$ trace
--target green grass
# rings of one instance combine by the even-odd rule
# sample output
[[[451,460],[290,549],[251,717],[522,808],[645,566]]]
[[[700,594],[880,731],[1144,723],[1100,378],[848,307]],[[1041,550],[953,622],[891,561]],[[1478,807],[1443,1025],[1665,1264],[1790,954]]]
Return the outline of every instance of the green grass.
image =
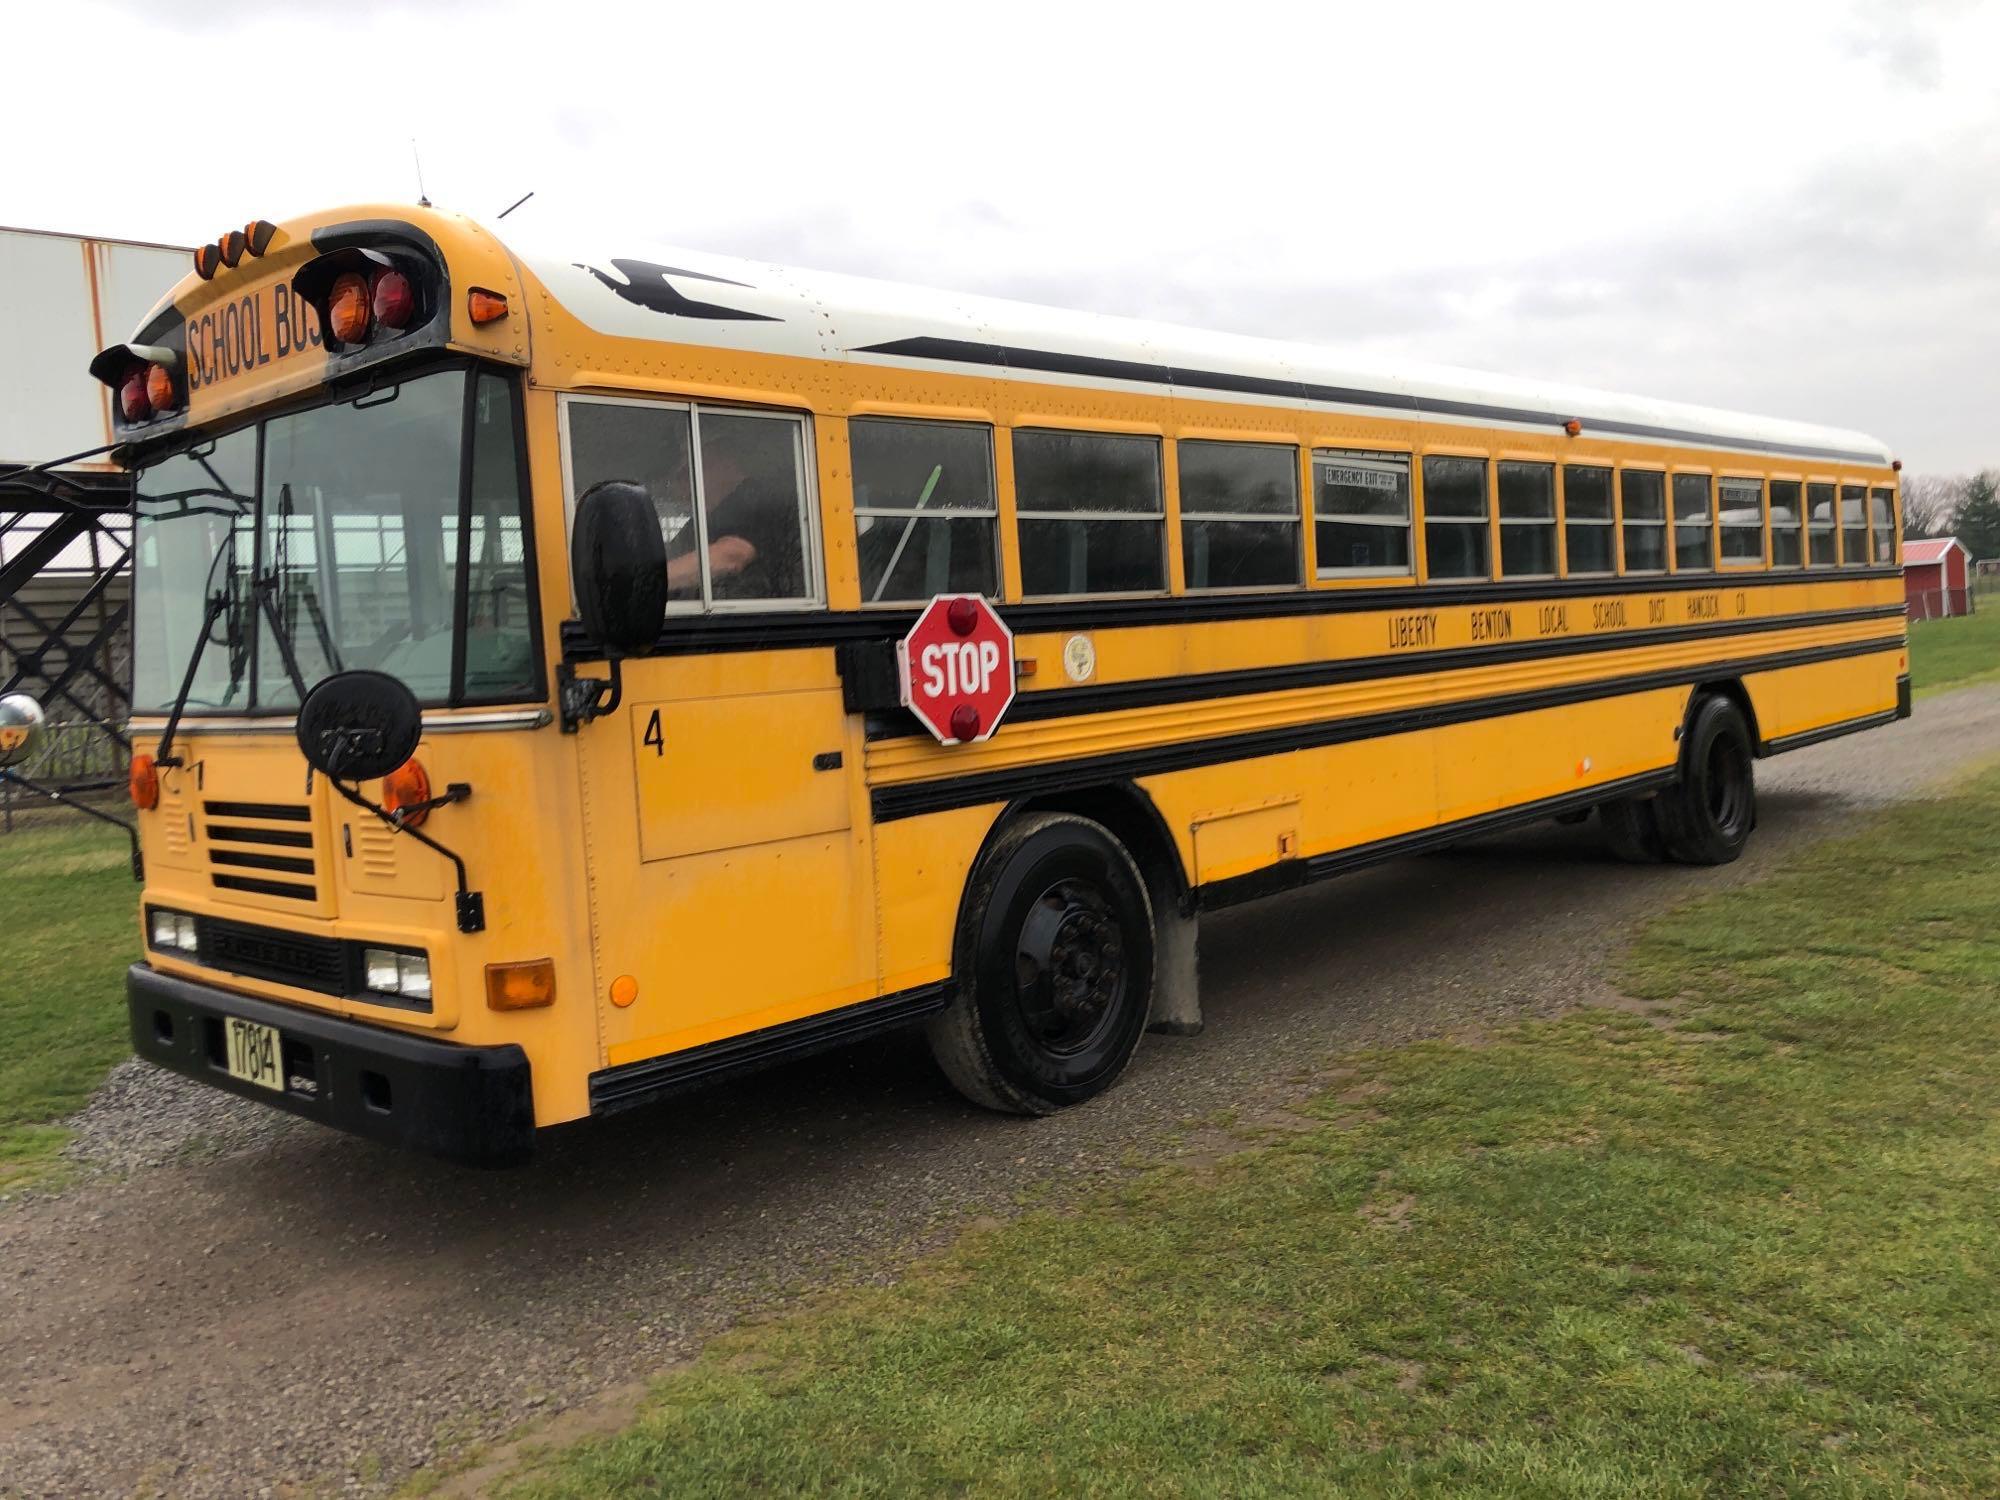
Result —
[[[1851,840],[1821,846],[1758,887],[1694,901],[1651,925],[1619,977],[1649,1015],[1610,1010],[1506,1028],[1476,1047],[1434,1043],[1357,1055],[1342,1089],[1309,1106],[1314,1123],[1201,1168],[1163,1168],[1092,1200],[976,1233],[891,1288],[844,1293],[718,1340],[692,1367],[664,1378],[628,1431],[527,1461],[501,1493],[514,1498],[738,1494],[1656,1495],[2000,1495],[2000,925],[2000,771],[1948,801],[1905,806]]]
[[[1982,599],[1983,608],[1976,614],[1941,620],[1913,622],[1908,627],[1913,692],[1920,694],[2000,676],[2000,593]]]
[[[0,1190],[54,1177],[66,1132],[48,1123],[80,1108],[111,1066],[129,1052],[123,994],[123,969],[137,956],[136,887],[129,873],[129,844],[117,831],[84,823],[80,816],[66,816],[0,836],[0,1009]]]

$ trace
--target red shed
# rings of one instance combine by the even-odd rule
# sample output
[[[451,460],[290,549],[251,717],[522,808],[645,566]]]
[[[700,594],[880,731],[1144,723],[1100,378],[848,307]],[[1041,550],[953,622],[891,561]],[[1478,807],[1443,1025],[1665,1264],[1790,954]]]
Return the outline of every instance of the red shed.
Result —
[[[1924,540],[1907,540],[1903,546],[1908,617],[1915,621],[1970,613],[1969,581],[1970,553],[1955,537]]]

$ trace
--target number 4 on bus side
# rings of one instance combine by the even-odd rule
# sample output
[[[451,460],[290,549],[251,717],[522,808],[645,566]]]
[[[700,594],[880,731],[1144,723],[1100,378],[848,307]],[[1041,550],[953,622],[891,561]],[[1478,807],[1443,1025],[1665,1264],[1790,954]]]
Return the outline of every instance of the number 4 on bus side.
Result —
[[[652,748],[657,758],[664,755],[664,741],[661,716],[661,711],[656,708],[650,714],[643,736],[643,743]]]

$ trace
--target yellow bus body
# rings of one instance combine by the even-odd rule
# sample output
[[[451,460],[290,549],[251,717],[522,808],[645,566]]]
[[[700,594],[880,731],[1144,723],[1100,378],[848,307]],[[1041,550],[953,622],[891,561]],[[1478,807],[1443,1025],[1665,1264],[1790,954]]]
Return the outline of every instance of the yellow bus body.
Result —
[[[171,431],[227,424],[321,391],[326,360],[315,342],[277,348],[278,304],[326,225],[400,224],[436,245],[454,298],[444,352],[520,371],[547,695],[535,703],[426,711],[419,755],[433,787],[469,784],[470,800],[434,812],[425,829],[461,854],[485,902],[483,931],[457,930],[450,865],[309,777],[286,718],[234,719],[190,710],[179,729],[183,765],[161,771],[158,803],[139,815],[147,875],[141,904],[304,935],[418,948],[430,954],[433,996],[423,1015],[148,949],[145,969],[214,991],[470,1049],[519,1047],[531,1081],[533,1126],[569,1121],[737,1066],[868,1030],[871,1004],[888,1020],[918,1019],[951,996],[962,898],[981,851],[1010,807],[1147,808],[1189,913],[1532,815],[1569,812],[1670,779],[1692,694],[1713,683],[1746,706],[1761,754],[1895,717],[1909,670],[1895,559],[1852,570],[1746,568],[1481,586],[1428,584],[1416,540],[1412,578],[1320,579],[1309,499],[1302,527],[1305,581],[1274,607],[1185,589],[1174,461],[1177,439],[1235,439],[1296,449],[1380,450],[1411,456],[1414,539],[1424,536],[1420,460],[1433,453],[1878,487],[1895,484],[1885,465],[1547,430],[1062,380],[792,356],[606,333],[583,322],[493,232],[447,212],[375,205],[282,224],[265,255],[182,283],[163,305],[188,327],[199,384]],[[564,734],[552,668],[567,655],[585,677],[606,670],[572,630],[562,401],[571,395],[704,401],[805,415],[825,606],[784,615],[762,636],[679,620],[684,644],[623,662],[620,708]],[[913,614],[861,602],[847,422],[862,415],[947,419],[994,429],[1001,600],[1023,669],[1013,713],[986,742],[949,747],[853,707],[842,645],[893,641]],[[1024,604],[1007,431],[1024,428],[1146,434],[1162,440],[1169,601],[1186,611],[1086,600]],[[256,831],[309,830],[312,897],[218,888],[216,857]],[[555,1003],[521,1011],[489,1005],[488,966],[550,960]],[[481,328],[464,313],[472,285],[506,298],[507,317]],[[165,716],[153,709],[134,720],[134,748],[147,749]],[[1082,682],[1064,669],[1078,635],[1094,660]],[[135,1000],[135,1041],[153,1023]]]

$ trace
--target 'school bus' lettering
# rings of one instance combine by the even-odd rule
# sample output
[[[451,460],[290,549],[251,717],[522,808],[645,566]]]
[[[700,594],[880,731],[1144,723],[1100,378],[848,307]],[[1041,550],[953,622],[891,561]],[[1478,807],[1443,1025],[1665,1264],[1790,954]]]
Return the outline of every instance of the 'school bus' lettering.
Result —
[[[981,338],[932,316],[937,299],[718,259],[514,258],[488,232],[430,210],[378,209],[273,229],[271,255],[220,268],[99,364],[116,392],[136,351],[184,337],[186,390],[223,387],[213,407],[123,423],[135,466],[134,611],[158,625],[135,667],[134,728],[163,790],[137,817],[146,853],[146,960],[129,979],[135,1046],[161,1065],[230,1078],[182,1041],[216,1017],[235,1027],[234,1080],[322,1121],[475,1161],[521,1160],[540,1127],[623,1107],[738,1068],[922,1023],[948,1076],[983,1104],[1039,1114],[1109,1086],[1145,1029],[1199,1030],[1198,972],[1194,931],[1205,911],[1460,833],[1588,810],[1621,857],[1712,863],[1735,857],[1754,823],[1752,757],[1896,717],[1906,660],[1889,454],[1846,435],[1607,398],[1540,413],[1541,385],[1468,375],[1446,388],[1414,375],[1379,393],[1335,351],[1296,349],[1214,370],[1206,338],[1083,320],[960,299]],[[417,696],[416,757],[386,779],[336,787],[258,729],[297,708],[285,656],[310,688],[339,669],[333,643]],[[346,269],[378,239],[408,280],[393,335],[368,320],[340,343],[340,386],[308,391],[321,333],[292,278]],[[1730,518],[1677,480],[1726,460],[1769,543],[1758,558],[1707,543]],[[203,624],[212,561],[257,553],[281,607]],[[1817,543],[1859,496],[1886,511],[1874,566],[1839,566]],[[323,1050],[394,1089],[312,1090],[307,1062]],[[929,636],[926,610],[978,595],[980,632]],[[254,671],[218,644],[190,662],[193,641],[260,638]],[[212,816],[191,852],[174,825],[198,795]],[[827,358],[827,329],[898,329]],[[176,713],[199,764],[159,748]]]
[[[186,324],[186,370],[189,391],[197,391],[323,345],[314,308],[285,284],[280,283],[206,309]]]

